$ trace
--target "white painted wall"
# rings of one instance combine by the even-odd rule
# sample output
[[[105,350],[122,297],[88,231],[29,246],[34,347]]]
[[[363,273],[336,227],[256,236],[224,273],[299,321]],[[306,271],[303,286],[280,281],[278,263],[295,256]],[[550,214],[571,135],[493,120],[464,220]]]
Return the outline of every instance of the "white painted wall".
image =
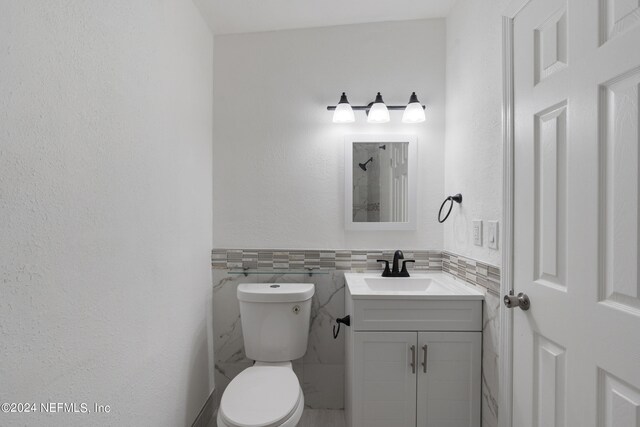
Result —
[[[0,425],[96,426],[103,425],[171,426],[190,425],[212,390],[211,284],[210,261],[211,238],[212,40],[208,28],[191,2],[179,0],[133,2],[4,0],[0,6],[0,402],[94,402],[111,405],[111,413],[102,415],[38,414],[0,414]]]
[[[502,145],[501,112],[502,93],[501,80],[501,14],[509,0],[490,0],[481,2],[474,0],[458,0],[447,19],[447,86],[445,164],[445,194],[463,193],[463,204],[455,207],[444,228],[444,248],[449,251],[500,266],[500,250],[488,249],[486,238],[487,220],[500,220],[502,211]],[[472,222],[475,218],[485,220],[483,228],[484,234],[483,247],[474,246],[472,235]]]
[[[442,226],[437,223],[436,214],[443,195],[445,107],[445,22],[441,19],[358,25],[237,35],[217,36],[214,57],[214,165],[213,194],[216,201],[213,214],[214,246],[236,248],[443,248]],[[418,138],[419,166],[418,227],[416,231],[370,232],[344,231],[344,179],[343,136],[351,133],[415,133]],[[427,122],[419,125],[406,125],[401,122],[401,111],[392,113],[392,122],[381,125],[367,124],[364,112],[357,112],[357,123],[346,125],[332,124],[332,113],[326,110],[326,105],[335,105],[342,91],[346,91],[352,104],[363,104],[372,101],[377,91],[381,91],[387,104],[405,104],[413,90],[427,106]]]

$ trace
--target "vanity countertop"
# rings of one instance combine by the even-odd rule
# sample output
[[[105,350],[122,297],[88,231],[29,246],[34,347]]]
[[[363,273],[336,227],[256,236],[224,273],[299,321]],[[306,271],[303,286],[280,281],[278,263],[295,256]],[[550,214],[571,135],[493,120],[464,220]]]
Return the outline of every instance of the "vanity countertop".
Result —
[[[485,295],[472,286],[442,272],[411,273],[411,277],[382,277],[380,272],[372,272],[370,273],[345,273],[345,281],[352,299],[392,299],[433,300],[483,300]]]

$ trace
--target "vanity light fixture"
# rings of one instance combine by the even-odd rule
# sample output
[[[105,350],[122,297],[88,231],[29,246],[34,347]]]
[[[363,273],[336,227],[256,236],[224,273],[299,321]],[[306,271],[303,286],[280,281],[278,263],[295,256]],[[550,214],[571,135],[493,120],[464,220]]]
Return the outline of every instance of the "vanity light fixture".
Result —
[[[386,123],[390,121],[389,111],[387,107],[384,103],[380,92],[378,92],[374,102],[371,106],[366,118],[369,123]]]
[[[410,98],[409,102],[404,111],[402,119],[402,122],[407,123],[419,123],[425,121],[425,112],[423,107],[418,100],[415,92],[413,92]]]
[[[351,123],[355,121],[354,113],[352,108],[347,99],[345,91],[341,96],[338,104],[335,108],[333,119],[333,123]]]
[[[405,123],[420,123],[425,121],[425,105],[421,105],[415,92],[411,94],[409,102],[406,106],[402,105],[385,105],[380,92],[377,93],[375,100],[367,105],[351,106],[348,101],[345,92],[342,92],[339,103],[335,106],[327,106],[327,110],[334,111],[333,120],[334,123],[351,123],[355,121],[354,110],[361,110],[366,112],[368,123],[386,123],[390,121],[389,110],[404,110],[402,121]]]

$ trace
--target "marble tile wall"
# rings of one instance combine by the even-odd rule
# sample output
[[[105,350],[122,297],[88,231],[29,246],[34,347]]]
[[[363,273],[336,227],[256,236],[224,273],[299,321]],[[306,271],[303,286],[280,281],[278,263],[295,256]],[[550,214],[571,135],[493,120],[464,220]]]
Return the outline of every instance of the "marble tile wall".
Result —
[[[485,292],[485,303],[483,313],[483,350],[482,373],[482,427],[498,427],[498,415],[499,357],[499,311],[501,303],[501,298],[497,295],[491,292]]]
[[[278,282],[314,283],[316,290],[312,302],[309,339],[307,352],[303,358],[293,361],[294,371],[298,376],[304,392],[306,407],[317,409],[340,409],[344,407],[344,333],[334,340],[332,334],[332,324],[335,318],[344,316],[344,273],[334,270],[324,272],[327,274],[284,274],[280,273],[266,274],[234,274],[228,269],[213,269],[214,294],[213,299],[213,310],[216,381],[215,406],[218,407],[221,394],[234,376],[253,363],[244,353],[239,307],[236,297],[236,291],[239,283],[257,282],[261,283]]]
[[[332,336],[332,325],[336,318],[344,315],[344,271],[382,270],[376,259],[392,259],[393,251],[383,250],[237,250],[217,249],[212,251],[215,348],[216,390],[214,394],[214,405],[217,409],[223,391],[234,376],[253,363],[244,353],[239,308],[236,297],[238,283],[261,282],[294,282],[315,283],[316,292],[313,298],[308,349],[304,357],[293,362],[295,371],[303,387],[306,407],[316,409],[341,409],[344,405],[344,334],[335,341]],[[496,267],[447,252],[407,250],[403,252],[406,259],[416,259],[415,270],[441,270],[478,287],[485,292],[483,327],[482,427],[497,427],[498,406],[497,408],[499,316],[500,299],[499,294],[500,270]],[[313,276],[304,272],[313,269]]]
[[[478,287],[485,295],[485,303],[483,309],[483,349],[482,372],[482,427],[497,427],[498,423],[499,347],[499,313],[501,301],[500,294],[500,268],[455,254],[444,251],[442,255],[442,270],[447,273]]]

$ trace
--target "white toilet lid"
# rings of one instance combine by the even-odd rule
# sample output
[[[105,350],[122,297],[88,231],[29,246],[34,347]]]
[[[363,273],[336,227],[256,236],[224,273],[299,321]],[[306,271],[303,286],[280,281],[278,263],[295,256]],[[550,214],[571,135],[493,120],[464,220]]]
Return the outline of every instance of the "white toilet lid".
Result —
[[[271,426],[288,417],[296,408],[301,392],[298,379],[290,366],[266,366],[262,365],[247,368],[234,378],[225,390],[221,399],[220,410],[223,419],[234,426],[243,427],[260,427]]]

